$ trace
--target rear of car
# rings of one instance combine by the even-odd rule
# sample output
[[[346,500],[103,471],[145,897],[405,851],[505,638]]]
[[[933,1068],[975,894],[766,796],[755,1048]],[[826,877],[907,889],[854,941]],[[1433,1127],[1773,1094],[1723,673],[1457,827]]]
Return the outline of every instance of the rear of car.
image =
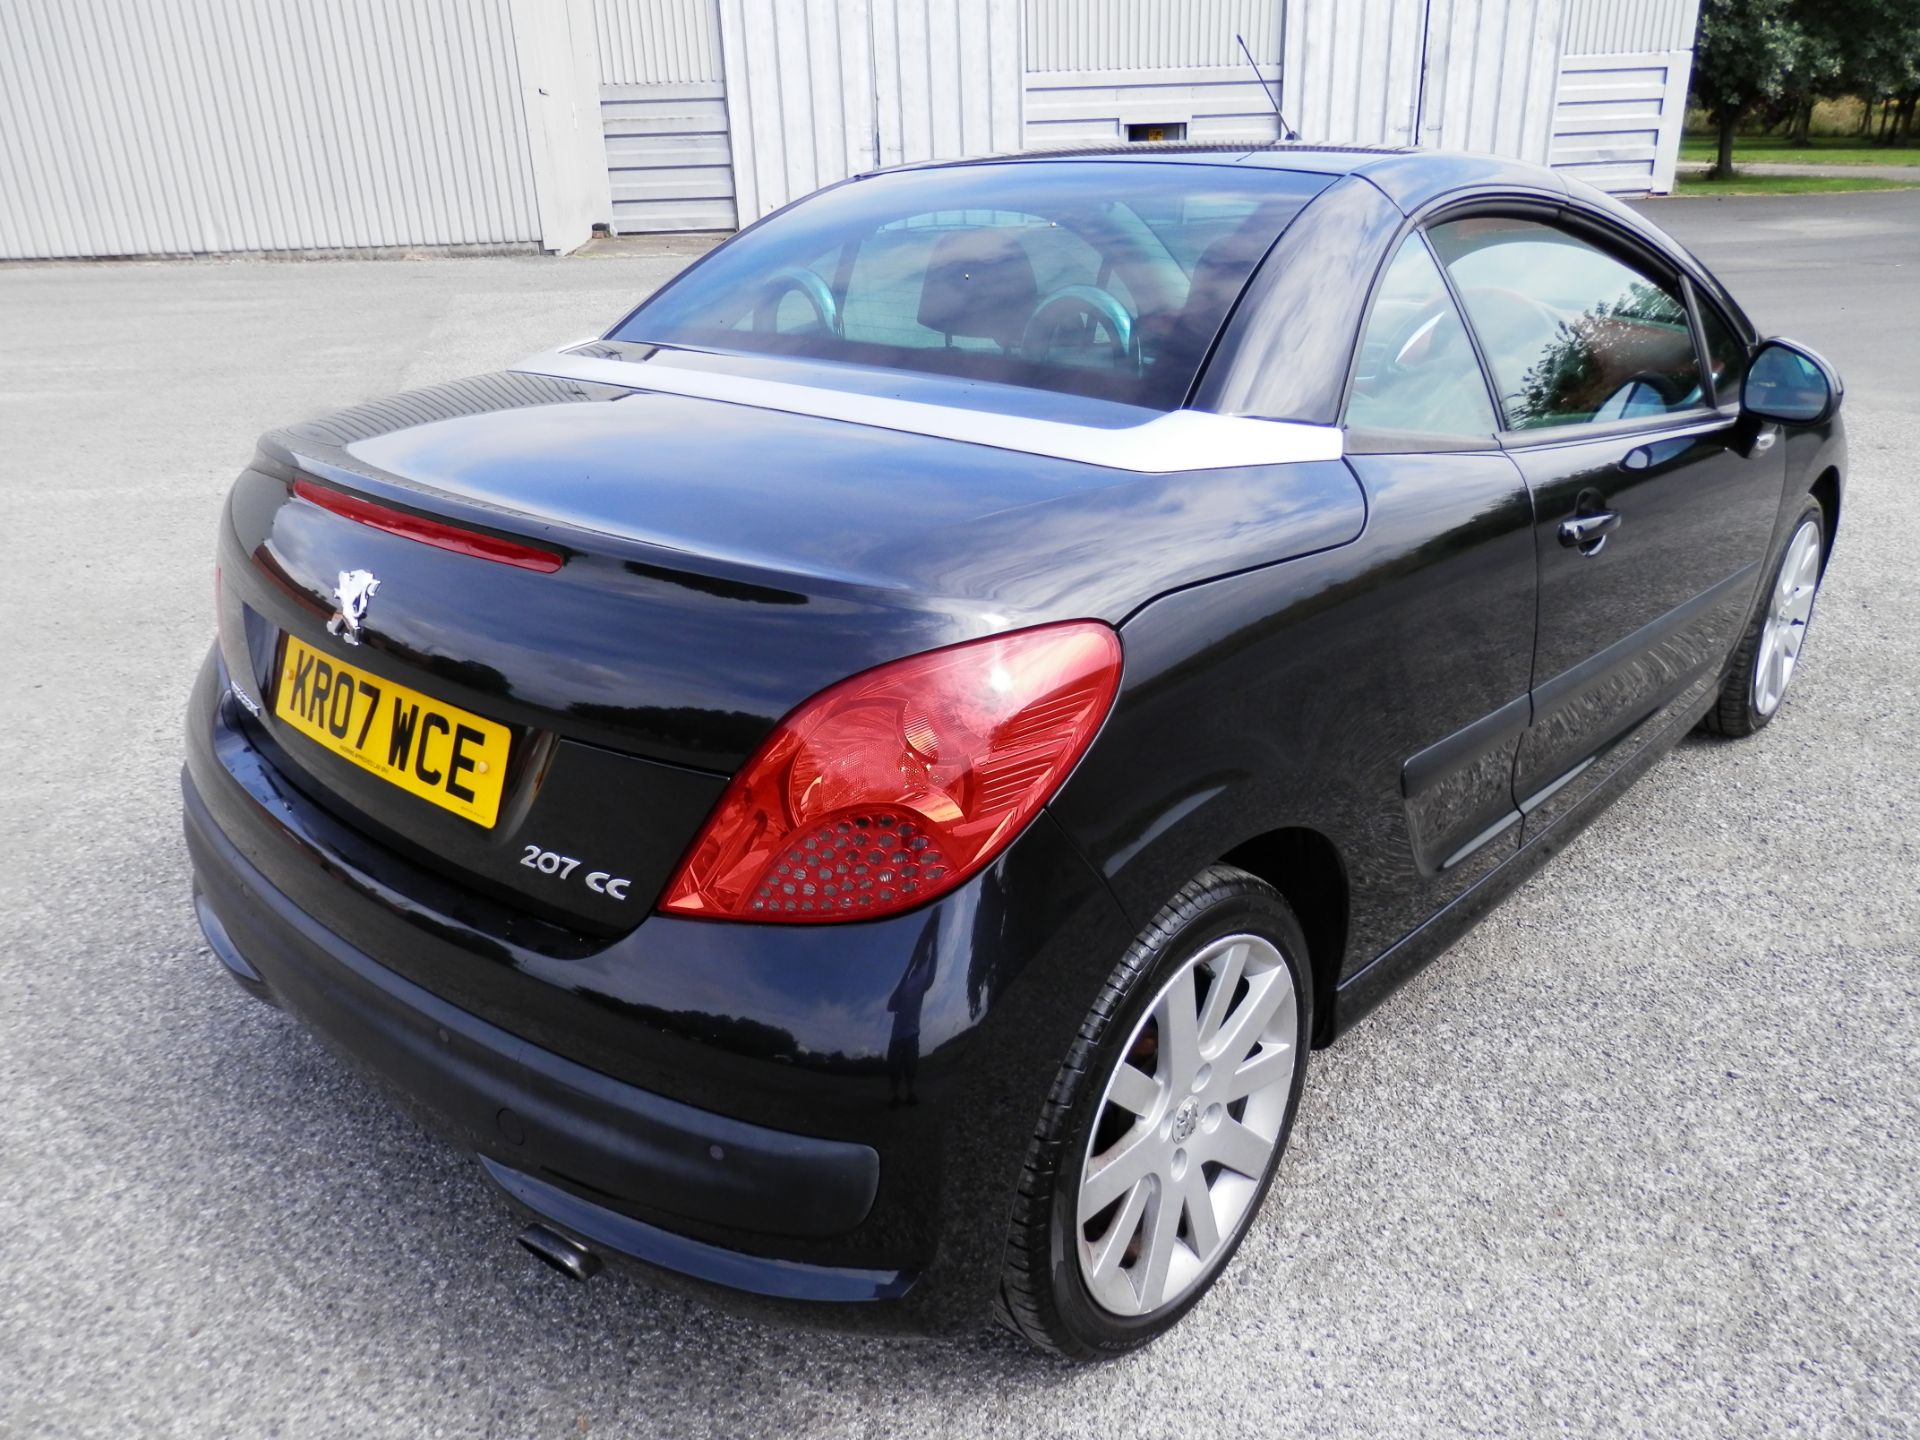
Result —
[[[1176,484],[1113,442],[1181,409],[1249,272],[1327,177],[1207,166],[1020,164],[862,179],[786,212],[722,248],[566,363],[441,386],[269,434],[231,492],[217,543],[219,637],[193,691],[184,787],[196,906],[210,945],[246,988],[293,1011],[478,1155],[517,1203],[595,1248],[770,1300],[855,1302],[840,1317],[940,1328],[974,1323],[989,1299],[1025,1136],[1091,992],[1132,929],[1044,805],[1099,732],[1124,663],[1114,626],[1141,603],[1235,558],[1153,552]],[[1338,491],[1327,526],[1361,523],[1350,479],[1304,467],[1302,485]],[[1187,503],[1245,481],[1231,465],[1173,478]]]

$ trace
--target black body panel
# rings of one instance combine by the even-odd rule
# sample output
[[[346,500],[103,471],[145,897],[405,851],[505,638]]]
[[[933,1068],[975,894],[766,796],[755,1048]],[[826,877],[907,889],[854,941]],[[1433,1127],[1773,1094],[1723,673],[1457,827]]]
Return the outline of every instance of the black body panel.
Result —
[[[1512,813],[1511,764],[1526,703],[1534,622],[1533,508],[1520,474],[1504,454],[1369,457],[1351,461],[1368,492],[1368,527],[1359,541],[1337,550],[1182,591],[1147,608],[1124,628],[1128,665],[1123,692],[1105,736],[1054,802],[1054,812],[1112,883],[1135,923],[1142,926],[1192,872],[1193,855],[1223,856],[1265,833],[1297,827],[1329,838],[1343,860],[1349,894],[1345,967],[1366,962],[1514,852],[1519,832],[1511,826],[1443,869],[1464,843]],[[1152,775],[1154,803],[1141,804],[1141,775]]]
[[[1029,457],[1011,466],[1004,450],[731,404],[517,375],[464,381],[276,433],[234,487],[218,559],[231,648],[225,659],[263,714],[254,721],[278,766],[352,824],[421,865],[512,890],[532,912],[604,934],[631,928],[645,914],[730,775],[793,706],[845,676],[911,653],[1045,621],[1093,617],[1116,621],[1167,589],[1351,541],[1365,522],[1364,496],[1338,461],[1153,475]],[[490,832],[416,800],[273,719],[270,691],[283,633],[514,728],[517,738],[503,818]],[[375,499],[552,546],[568,559],[551,575],[490,563],[375,530],[290,496],[293,477],[309,475]],[[335,577],[354,568],[382,577],[361,646],[347,654],[325,633]],[[560,882],[521,863],[530,848],[557,851],[632,882],[622,900]],[[1113,405],[1051,396],[1053,412],[1110,415]],[[780,457],[781,482],[769,487],[767,456]]]
[[[575,402],[453,416],[355,442],[350,452],[316,442],[316,425],[267,437],[260,466],[242,476],[231,503],[228,560],[243,588],[250,556],[273,587],[258,586],[262,609],[324,622],[335,573],[354,565],[391,575],[362,655],[389,653],[424,676],[499,696],[503,719],[564,712],[568,734],[704,769],[731,771],[791,705],[847,674],[909,653],[1050,619],[1099,618],[1117,622],[1155,596],[1187,584],[1349,542],[1364,524],[1364,497],[1337,461],[1146,475],[955,442],[741,405],[603,388]],[[373,498],[559,547],[569,561],[556,575],[531,574],[435,551],[289,500],[285,482],[299,472],[339,482]],[[443,403],[435,391],[404,397],[413,412]],[[1112,407],[1055,397],[1095,414]],[[441,653],[457,634],[462,654]]]
[[[1535,660],[1535,716],[1515,770],[1514,785],[1532,826],[1550,823],[1605,776],[1610,748],[1705,672],[1717,672],[1747,623],[1784,483],[1783,450],[1771,440],[1757,453],[1735,416],[1711,416],[1651,437],[1644,433],[1518,447],[1512,452],[1534,492],[1539,509],[1540,627]],[[1577,515],[1597,510],[1618,515],[1621,523],[1591,552],[1565,542],[1559,528]]]

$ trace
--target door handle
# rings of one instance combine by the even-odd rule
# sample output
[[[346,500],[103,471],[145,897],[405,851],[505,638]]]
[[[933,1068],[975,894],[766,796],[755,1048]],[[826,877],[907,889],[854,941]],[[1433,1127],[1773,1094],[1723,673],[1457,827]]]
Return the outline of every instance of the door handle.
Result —
[[[1583,555],[1595,555],[1602,549],[1608,535],[1619,527],[1622,518],[1616,511],[1603,511],[1592,514],[1579,515],[1561,522],[1558,532],[1560,543],[1565,547],[1578,548]]]

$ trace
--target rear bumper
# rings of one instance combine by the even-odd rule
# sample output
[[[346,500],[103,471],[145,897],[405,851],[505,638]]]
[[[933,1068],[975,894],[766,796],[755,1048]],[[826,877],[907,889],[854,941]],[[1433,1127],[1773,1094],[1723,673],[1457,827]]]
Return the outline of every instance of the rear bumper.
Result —
[[[973,885],[914,915],[842,928],[723,925],[649,919],[625,939],[578,957],[534,954],[477,931],[457,900],[394,858],[373,875],[374,853],[275,775],[211,661],[191,705],[184,815],[199,914],[209,944],[244,988],[287,1009],[471,1151],[515,1203],[603,1255],[751,1298],[781,1314],[852,1327],[944,1332],[979,1324],[991,1304],[1020,1160],[1054,1070],[1126,933],[1110,894],[1045,817]],[[938,952],[917,1034],[902,1036],[894,1003],[904,971]]]
[[[869,1300],[905,1295],[915,1277],[898,1269],[814,1268],[739,1256],[677,1237],[566,1192],[537,1174],[619,1175],[634,1191],[664,1193],[733,1229],[829,1236],[854,1230],[871,1210],[878,1186],[879,1154],[869,1145],[796,1135],[755,1126],[647,1092],[526,1043],[429,993],[338,938],[267,882],[219,830],[189,777],[185,779],[185,829],[197,879],[195,904],[208,944],[245,989],[294,1013],[363,1069],[404,1093],[447,1133],[489,1157],[488,1172],[523,1203],[595,1244],[757,1293],[802,1299]]]

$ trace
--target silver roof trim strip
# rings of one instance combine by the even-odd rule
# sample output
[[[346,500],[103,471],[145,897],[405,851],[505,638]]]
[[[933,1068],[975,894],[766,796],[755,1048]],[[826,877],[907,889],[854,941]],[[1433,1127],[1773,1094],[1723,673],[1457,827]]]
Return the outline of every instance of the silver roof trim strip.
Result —
[[[518,371],[673,394],[840,421],[1140,473],[1168,473],[1341,459],[1343,433],[1334,427],[1181,410],[1164,413],[1136,426],[1105,428],[987,412],[680,367],[655,359],[642,363],[578,355],[559,350],[539,354],[511,368]]]

